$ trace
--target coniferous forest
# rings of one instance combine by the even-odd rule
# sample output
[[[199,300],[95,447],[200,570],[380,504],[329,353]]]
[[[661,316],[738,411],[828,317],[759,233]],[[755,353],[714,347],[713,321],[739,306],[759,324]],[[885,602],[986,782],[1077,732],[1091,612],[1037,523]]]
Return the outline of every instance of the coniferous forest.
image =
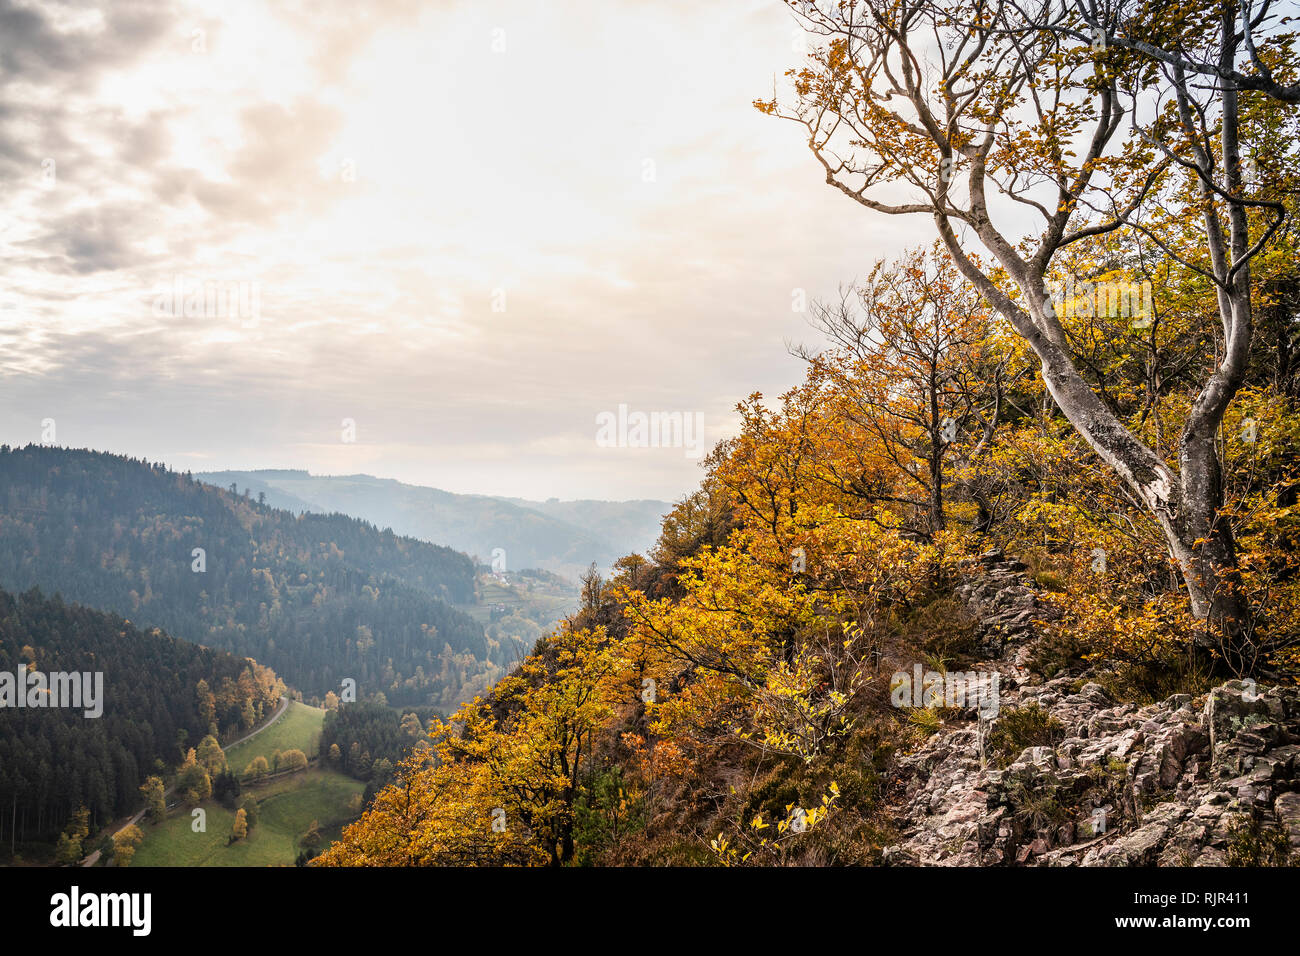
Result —
[[[274,710],[286,688],[274,672],[252,661],[176,639],[156,629],[143,629],[118,616],[71,604],[33,590],[20,595],[0,592],[0,671],[12,673],[21,666],[40,672],[102,672],[105,691],[101,718],[87,720],[79,710],[0,708],[0,828],[5,844],[56,837],[78,808],[89,810],[89,824],[95,828],[138,808],[144,780],[177,763],[209,733],[225,739],[250,728]]]
[[[264,662],[305,694],[323,696],[346,678],[377,685],[393,702],[454,707],[466,694],[482,687],[517,655],[517,648],[491,643],[480,626],[450,603],[473,603],[474,573],[469,558],[450,549],[398,536],[342,515],[290,514],[149,463],[114,455],[30,446],[0,449],[0,586],[16,592],[36,587],[190,640]]]

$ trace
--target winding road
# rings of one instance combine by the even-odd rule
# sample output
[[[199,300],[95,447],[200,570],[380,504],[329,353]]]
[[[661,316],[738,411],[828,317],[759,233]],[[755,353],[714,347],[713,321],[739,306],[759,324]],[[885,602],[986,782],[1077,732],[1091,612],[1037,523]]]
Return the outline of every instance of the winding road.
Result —
[[[224,746],[223,751],[252,738],[275,723],[287,712],[291,698],[287,696],[282,696],[278,709],[272,716],[257,728]],[[114,836],[127,827],[138,823],[148,808],[143,808],[113,832]],[[94,866],[98,861],[101,854],[100,850],[96,849],[81,862],[80,866],[87,867]],[[173,792],[174,786],[167,788],[164,792],[164,801]]]

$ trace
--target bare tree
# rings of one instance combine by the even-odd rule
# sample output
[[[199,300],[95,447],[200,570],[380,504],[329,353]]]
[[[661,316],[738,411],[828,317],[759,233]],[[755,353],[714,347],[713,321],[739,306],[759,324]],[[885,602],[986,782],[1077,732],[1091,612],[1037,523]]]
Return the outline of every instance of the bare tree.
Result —
[[[803,69],[791,71],[796,98],[789,107],[759,100],[758,108],[801,124],[829,185],[878,214],[929,214],[960,272],[1033,349],[1049,394],[1069,421],[1158,524],[1183,577],[1195,615],[1207,622],[1205,643],[1225,639],[1236,650],[1249,626],[1236,586],[1237,564],[1231,528],[1221,517],[1223,490],[1215,439],[1228,405],[1247,373],[1252,329],[1249,262],[1272,232],[1252,242],[1241,189],[1236,92],[1194,88],[1184,69],[1169,67],[1168,88],[1151,93],[1161,74],[1153,61],[1040,26],[1043,3],[1029,15],[1013,0],[907,0],[818,4],[796,1],[790,6],[824,40]],[[1195,177],[1211,266],[1225,342],[1181,432],[1176,470],[1119,420],[1088,382],[1046,285],[1055,255],[1070,245],[1126,227],[1141,229],[1143,202],[1178,176]],[[1242,38],[1234,31],[1202,28],[1201,48],[1219,43],[1219,63],[1232,62]],[[1120,133],[1126,116],[1146,151],[1126,147]],[[990,267],[982,266],[968,247],[973,239],[992,255]]]
[[[840,475],[833,460],[824,464],[840,492],[875,501],[886,501],[916,510],[917,516],[897,529],[927,542],[946,527],[945,489],[956,481],[976,500],[979,491],[961,475],[986,449],[998,424],[1011,356],[995,354],[990,345],[991,322],[987,306],[957,271],[938,242],[932,248],[908,250],[896,262],[879,261],[860,287],[842,294],[836,303],[814,303],[812,321],[832,345],[826,354],[797,349],[819,377],[832,381],[843,398],[839,413],[854,423],[873,454],[891,464],[896,480],[864,486],[864,477],[878,470],[861,466],[849,475]]]

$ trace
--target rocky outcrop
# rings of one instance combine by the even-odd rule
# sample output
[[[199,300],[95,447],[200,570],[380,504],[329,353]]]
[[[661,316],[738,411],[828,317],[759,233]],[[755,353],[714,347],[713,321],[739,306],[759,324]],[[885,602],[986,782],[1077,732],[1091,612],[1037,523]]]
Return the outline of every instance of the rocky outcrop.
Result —
[[[1041,604],[1028,576],[1026,564],[991,550],[962,568],[962,582],[955,591],[963,603],[976,619],[976,628],[981,646],[990,659],[1003,657],[1009,648],[1023,645],[1035,636],[1034,622],[1048,612]]]
[[[1300,687],[1256,688],[1253,682],[1230,681],[1197,699],[1183,693],[1149,706],[1113,701],[1101,686],[1070,675],[1040,684],[1019,665],[1033,639],[1033,619],[1044,613],[1017,563],[987,554],[961,592],[978,619],[984,642],[1002,655],[988,664],[1002,673],[1001,709],[992,721],[965,720],[934,735],[920,749],[897,760],[899,842],[883,851],[886,865],[1210,866],[1255,863],[1300,863]],[[1051,741],[1006,752],[1007,732],[998,737],[998,726],[1014,727],[1016,711],[1039,707],[1032,726],[1051,729]],[[1004,752],[989,754],[989,740],[1000,741]]]

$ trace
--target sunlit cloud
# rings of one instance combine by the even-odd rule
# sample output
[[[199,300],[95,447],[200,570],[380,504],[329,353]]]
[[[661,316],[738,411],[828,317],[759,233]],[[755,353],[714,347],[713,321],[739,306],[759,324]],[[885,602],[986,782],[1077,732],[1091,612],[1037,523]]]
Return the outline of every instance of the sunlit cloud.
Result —
[[[57,4],[0,4],[0,174],[6,186],[0,241],[9,268],[0,301],[0,441],[37,441],[44,417],[59,420],[59,441],[160,459],[177,468],[304,467],[327,473],[366,472],[461,491],[540,497],[678,497],[699,482],[699,464],[676,449],[598,448],[595,416],[620,405],[703,414],[710,443],[730,433],[733,405],[752,391],[780,392],[803,374],[784,344],[811,336],[792,292],[825,297],[923,233],[924,223],[880,225],[824,186],[796,131],[759,114],[750,106],[794,60],[794,21],[780,4],[589,3],[378,4],[321,11],[317,4],[113,3],[95,11]],[[165,298],[174,289],[234,290],[210,309]],[[340,441],[342,419],[358,422],[357,441]]]

